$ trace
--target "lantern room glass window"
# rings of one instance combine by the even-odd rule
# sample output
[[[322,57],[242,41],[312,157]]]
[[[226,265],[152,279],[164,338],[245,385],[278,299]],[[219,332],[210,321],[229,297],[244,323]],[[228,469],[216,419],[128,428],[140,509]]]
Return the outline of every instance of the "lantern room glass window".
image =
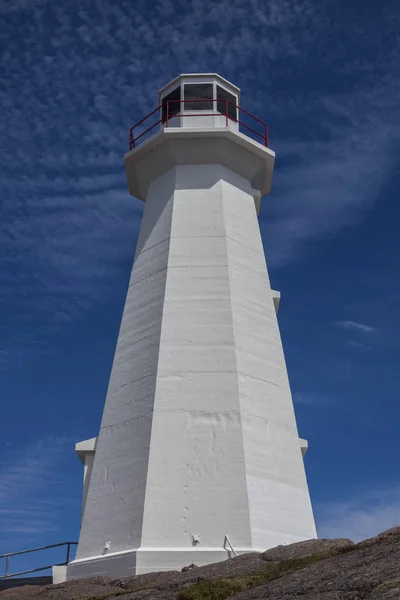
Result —
[[[237,102],[237,98],[232,94],[227,91],[223,88],[217,85],[217,111],[225,115],[226,115],[226,109],[228,109],[228,117],[233,120],[237,122],[237,110],[236,106]]]
[[[167,110],[167,101],[168,103],[168,119],[175,115],[179,114],[181,109],[180,98],[181,89],[180,86],[173,90],[166,96],[162,100],[162,123],[166,122]]]
[[[209,84],[184,84],[184,110],[201,111],[213,111],[213,83]]]

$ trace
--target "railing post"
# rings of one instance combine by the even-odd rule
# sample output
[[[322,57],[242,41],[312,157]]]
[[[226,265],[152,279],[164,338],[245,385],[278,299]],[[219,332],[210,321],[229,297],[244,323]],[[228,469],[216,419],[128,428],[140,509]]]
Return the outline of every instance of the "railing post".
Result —
[[[228,127],[228,101],[226,98],[226,127]]]
[[[167,100],[166,107],[166,127],[168,128],[169,109],[169,100]]]
[[[68,564],[70,555],[70,544],[68,541],[67,547],[66,560],[66,564]]]
[[[8,572],[9,562],[9,558],[7,555],[5,565],[5,578],[8,578]]]
[[[266,123],[265,128],[265,146],[268,147],[268,126]]]

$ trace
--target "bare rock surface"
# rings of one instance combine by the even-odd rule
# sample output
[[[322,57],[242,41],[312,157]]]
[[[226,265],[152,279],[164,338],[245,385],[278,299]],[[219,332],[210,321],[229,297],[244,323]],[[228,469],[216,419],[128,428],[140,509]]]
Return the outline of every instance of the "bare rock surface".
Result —
[[[261,558],[266,561],[280,561],[295,558],[300,558],[317,554],[328,554],[337,549],[346,548],[354,545],[354,542],[348,539],[339,538],[337,539],[312,539],[284,546],[282,545],[268,550],[261,554]]]
[[[394,538],[396,537],[400,538],[400,526],[399,526],[386,530],[378,535],[377,537],[380,538],[386,538],[390,537]]]
[[[0,591],[0,600],[223,600],[227,598],[238,600],[294,600],[300,596],[302,600],[400,600],[400,526],[384,532],[376,537],[356,544],[347,539],[325,540],[311,540],[271,549],[261,554],[252,553],[203,567],[189,565],[181,571],[161,572],[114,580],[107,578],[95,578],[68,582],[57,585],[27,586]]]

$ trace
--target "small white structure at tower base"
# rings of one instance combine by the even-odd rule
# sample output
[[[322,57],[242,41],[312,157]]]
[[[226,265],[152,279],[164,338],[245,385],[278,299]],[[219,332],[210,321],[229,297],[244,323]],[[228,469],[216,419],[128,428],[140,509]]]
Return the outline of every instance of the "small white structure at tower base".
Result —
[[[276,315],[280,296],[270,286],[257,217],[260,197],[270,190],[275,154],[266,146],[241,133],[238,126],[239,89],[217,75],[182,75],[161,91],[161,126],[157,133],[130,150],[124,159],[130,193],[146,202],[98,439],[78,444],[85,466],[83,514],[76,559],[68,565],[68,579],[100,575],[117,577],[162,570],[179,569],[191,563],[203,565],[246,552],[263,551],[276,545],[317,537],[303,462],[307,443],[299,438]],[[203,117],[196,103],[206,105]]]

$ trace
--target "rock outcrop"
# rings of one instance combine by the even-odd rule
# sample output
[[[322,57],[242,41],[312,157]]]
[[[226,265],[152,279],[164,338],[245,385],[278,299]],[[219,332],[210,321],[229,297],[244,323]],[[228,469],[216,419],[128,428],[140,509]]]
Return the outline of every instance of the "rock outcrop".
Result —
[[[328,540],[324,539],[307,541],[271,549],[261,554],[252,553],[203,567],[191,565],[179,572],[160,572],[115,580],[100,578],[73,581],[57,585],[40,586],[28,586],[0,591],[0,600],[223,600],[229,598],[236,600],[292,600],[301,596],[301,600],[400,600],[400,526],[380,534],[376,537],[356,544],[346,539]]]

